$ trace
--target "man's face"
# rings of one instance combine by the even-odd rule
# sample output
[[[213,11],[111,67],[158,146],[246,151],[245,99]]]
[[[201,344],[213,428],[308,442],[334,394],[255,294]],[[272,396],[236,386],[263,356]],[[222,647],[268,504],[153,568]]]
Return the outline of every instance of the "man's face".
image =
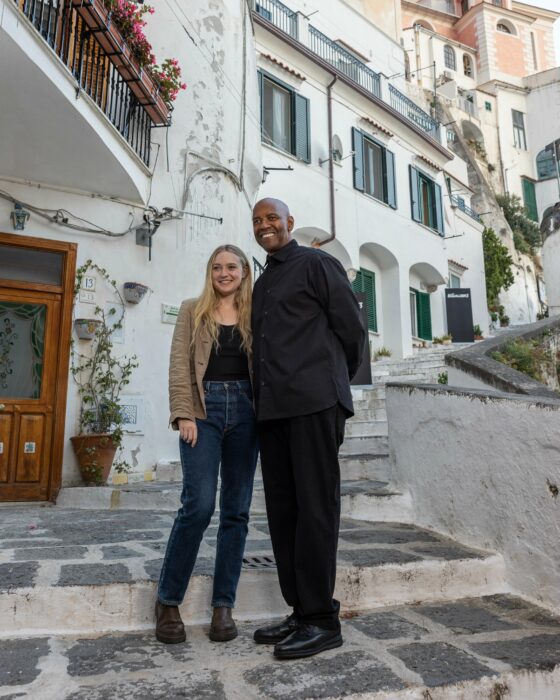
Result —
[[[258,202],[253,211],[253,223],[254,235],[257,242],[268,254],[276,252],[288,243],[291,239],[291,233],[294,223],[293,217],[290,216],[287,207],[280,202],[273,200],[263,200]]]

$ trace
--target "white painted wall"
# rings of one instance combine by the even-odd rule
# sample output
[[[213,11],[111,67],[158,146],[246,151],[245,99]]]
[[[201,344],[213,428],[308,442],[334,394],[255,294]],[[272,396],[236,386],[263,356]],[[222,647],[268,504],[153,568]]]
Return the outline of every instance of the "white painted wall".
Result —
[[[560,610],[560,560],[557,555],[560,535],[559,498],[553,494],[554,486],[559,486],[558,449],[560,403],[479,391],[461,392],[416,388],[391,388],[386,389],[390,448],[394,458],[396,486],[408,490],[412,497],[414,522],[447,534],[473,546],[496,551],[504,556],[508,580],[513,589],[545,605]],[[511,435],[522,436],[517,440],[511,441]]]
[[[550,316],[560,315],[560,276],[559,272],[560,252],[560,232],[556,232],[548,236],[543,246],[543,253],[542,257],[543,261],[544,275]]]
[[[89,259],[106,268],[119,286],[127,280],[148,284],[152,291],[140,305],[126,307],[124,344],[115,348],[125,354],[137,353],[140,364],[126,393],[143,395],[146,413],[144,435],[125,437],[125,455],[139,472],[150,469],[160,460],[177,458],[177,434],[168,429],[167,369],[173,326],[161,324],[161,303],[176,304],[201,292],[207,258],[216,246],[227,242],[239,245],[250,257],[258,251],[252,235],[251,211],[262,176],[260,131],[253,36],[246,3],[240,0],[217,0],[212,3],[192,0],[185,17],[176,4],[176,16],[165,3],[158,3],[147,32],[158,58],[178,57],[188,89],[177,98],[166,145],[165,129],[153,130],[153,174],[149,204],[158,208],[171,207],[223,218],[223,224],[194,217],[163,223],[154,237],[153,260],[148,262],[148,249],[136,246],[134,232],[120,238],[74,233],[32,215],[22,235],[78,242],[78,265]],[[112,231],[125,231],[132,222],[141,223],[143,209],[123,202],[114,202],[97,196],[103,190],[104,172],[96,172],[99,190],[80,193],[51,189],[47,180],[35,186],[1,180],[0,187],[24,202],[51,209],[63,208]],[[70,379],[63,472],[64,485],[80,480],[68,437],[76,433],[78,406],[75,387]],[[0,228],[9,233],[11,204],[0,199]],[[80,303],[75,311],[78,317],[88,316],[89,306]],[[98,277],[97,301],[102,302],[106,290]],[[180,23],[184,23],[195,42],[191,41]],[[54,179],[57,162],[51,164]],[[234,183],[242,180],[243,190]]]

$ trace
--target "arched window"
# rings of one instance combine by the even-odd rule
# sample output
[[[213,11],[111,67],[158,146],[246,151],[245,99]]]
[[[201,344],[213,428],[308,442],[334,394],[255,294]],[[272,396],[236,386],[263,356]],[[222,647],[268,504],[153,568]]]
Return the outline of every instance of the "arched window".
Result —
[[[428,30],[428,31],[435,32],[434,28],[430,23],[425,20],[421,19],[413,21],[413,26],[418,26]]]
[[[463,65],[464,75],[470,77],[474,76],[473,75],[473,65],[471,57],[467,54],[463,54]]]
[[[496,24],[497,31],[508,34],[515,35],[517,34],[515,27],[512,23],[507,20],[501,20]]]
[[[456,58],[454,49],[449,45],[444,45],[444,57],[445,67],[452,70],[456,71]]]

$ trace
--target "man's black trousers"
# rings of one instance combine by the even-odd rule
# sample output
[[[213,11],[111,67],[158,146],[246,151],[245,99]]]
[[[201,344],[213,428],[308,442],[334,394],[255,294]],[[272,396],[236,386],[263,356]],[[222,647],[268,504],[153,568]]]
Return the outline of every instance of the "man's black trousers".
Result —
[[[339,404],[322,411],[307,415],[262,422],[258,423],[262,470],[270,534],[283,597],[302,621],[327,629],[338,629],[339,602],[333,599],[336,575],[336,557],[340,517],[340,474],[338,451],[343,440],[346,414]]]

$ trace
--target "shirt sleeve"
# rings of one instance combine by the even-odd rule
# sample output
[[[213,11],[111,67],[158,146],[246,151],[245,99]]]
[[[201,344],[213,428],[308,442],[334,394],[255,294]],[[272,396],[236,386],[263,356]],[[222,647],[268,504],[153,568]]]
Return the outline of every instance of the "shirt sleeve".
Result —
[[[191,376],[190,368],[191,362],[190,348],[192,333],[190,308],[191,303],[187,301],[182,303],[177,319],[171,346],[169,370],[169,389],[170,423],[174,430],[178,430],[178,419],[184,419],[194,420],[194,415]]]
[[[330,327],[342,345],[347,363],[350,380],[356,374],[363,358],[366,338],[366,331],[363,324],[362,317],[358,302],[353,292],[344,269],[337,259],[329,255],[319,255],[317,269],[313,279],[316,290],[327,315]]]

